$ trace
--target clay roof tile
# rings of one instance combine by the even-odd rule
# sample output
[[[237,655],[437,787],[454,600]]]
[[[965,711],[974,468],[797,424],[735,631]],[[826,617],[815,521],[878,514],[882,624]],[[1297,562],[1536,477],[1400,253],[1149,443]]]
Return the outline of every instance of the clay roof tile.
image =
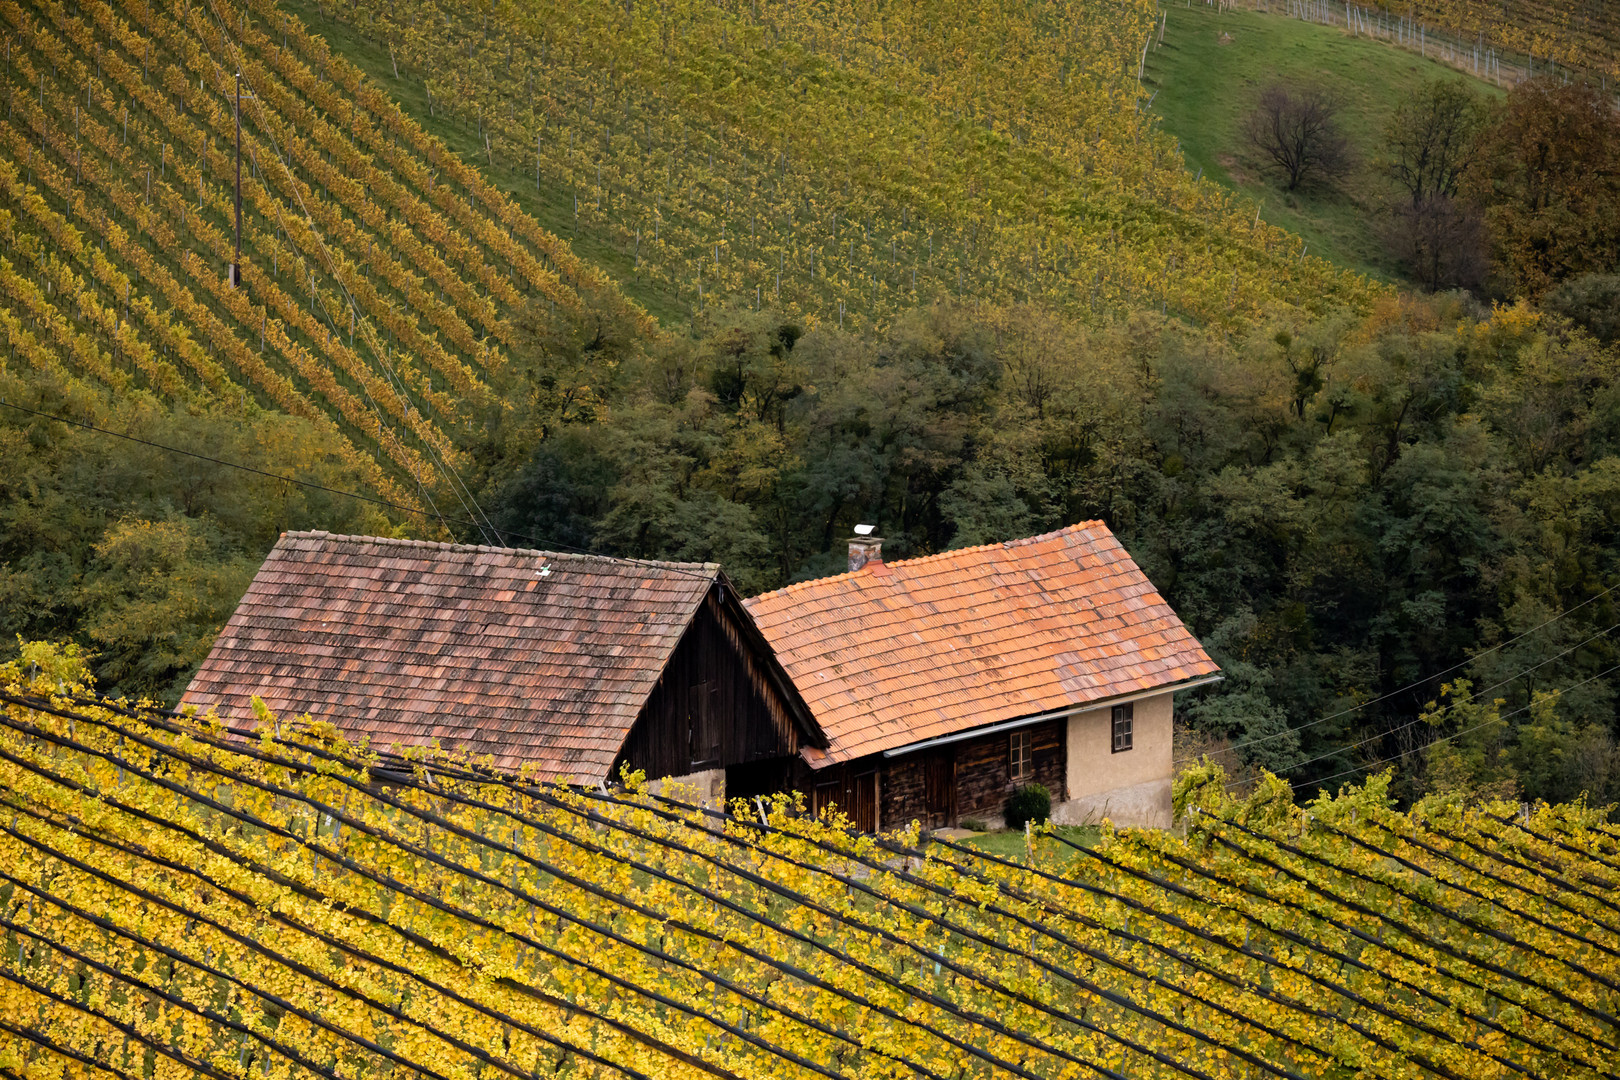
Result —
[[[1104,524],[1094,520],[1051,533],[893,563],[873,563],[853,573],[798,583],[744,602],[831,741],[827,751],[807,750],[804,758],[816,767],[1009,719],[1043,713],[1214,674],[1218,669]]]
[[[278,714],[311,713],[377,745],[453,740],[456,748],[512,770],[531,762],[539,779],[603,780],[670,654],[718,575],[718,565],[625,560],[528,550],[303,532],[283,533],[185,694],[184,703],[248,718],[255,693]]]

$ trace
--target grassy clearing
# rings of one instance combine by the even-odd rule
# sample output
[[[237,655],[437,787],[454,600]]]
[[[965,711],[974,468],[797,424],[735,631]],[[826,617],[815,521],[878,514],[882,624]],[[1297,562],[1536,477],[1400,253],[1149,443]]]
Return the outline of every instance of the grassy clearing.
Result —
[[[999,857],[1023,862],[1026,857],[1025,836],[1022,830],[1007,829],[981,833],[965,838],[961,843]],[[1051,863],[1063,864],[1080,856],[1073,850],[1050,839],[1042,840],[1037,837],[1036,854],[1037,862],[1043,865]],[[1057,831],[1065,838],[1086,847],[1094,846],[1102,835],[1098,825],[1060,826]]]
[[[1279,15],[1198,7],[1169,7],[1163,44],[1149,54],[1144,84],[1157,93],[1152,105],[1165,130],[1179,138],[1187,166],[1262,203],[1262,219],[1300,235],[1310,246],[1310,253],[1386,281],[1400,281],[1400,272],[1383,251],[1378,225],[1389,187],[1374,166],[1386,118],[1424,82],[1442,77],[1463,78],[1485,94],[1501,96],[1495,87],[1393,45]],[[1262,176],[1256,158],[1243,144],[1239,126],[1263,87],[1273,81],[1321,84],[1344,99],[1343,124],[1360,163],[1336,190],[1288,194]]]

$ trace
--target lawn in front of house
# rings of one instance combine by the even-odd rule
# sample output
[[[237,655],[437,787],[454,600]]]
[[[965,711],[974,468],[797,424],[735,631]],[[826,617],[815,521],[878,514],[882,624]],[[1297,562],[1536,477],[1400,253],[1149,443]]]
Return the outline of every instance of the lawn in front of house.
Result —
[[[1023,830],[1003,829],[972,834],[957,841],[962,844],[1001,858],[1022,863],[1026,861],[1025,834]],[[1056,840],[1036,832],[1034,836],[1036,866],[1061,865],[1080,857],[1078,852]],[[1101,827],[1094,825],[1058,826],[1057,830],[1065,839],[1086,847],[1094,846],[1101,837]]]

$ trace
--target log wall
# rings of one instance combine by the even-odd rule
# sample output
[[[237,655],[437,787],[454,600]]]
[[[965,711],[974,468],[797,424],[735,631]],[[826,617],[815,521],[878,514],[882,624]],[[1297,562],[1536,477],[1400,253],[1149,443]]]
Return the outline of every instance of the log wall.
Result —
[[[968,817],[1000,821],[1004,816],[1007,797],[1025,782],[1039,782],[1050,791],[1054,807],[1067,798],[1066,720],[1056,719],[1027,727],[1032,739],[1033,775],[1029,781],[1014,782],[1011,777],[1010,732],[1005,731],[884,760],[881,781],[881,828],[900,828],[916,819],[926,828],[955,826]]]

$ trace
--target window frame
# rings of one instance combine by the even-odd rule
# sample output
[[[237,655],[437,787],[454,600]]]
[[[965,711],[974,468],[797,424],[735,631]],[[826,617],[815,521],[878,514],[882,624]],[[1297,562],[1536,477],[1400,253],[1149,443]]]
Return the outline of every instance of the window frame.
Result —
[[[1032,732],[1027,728],[1009,732],[1009,780],[1015,783],[1031,781],[1034,776],[1033,743]]]
[[[1133,702],[1112,706],[1111,715],[1111,753],[1129,752],[1134,746],[1134,711]]]

